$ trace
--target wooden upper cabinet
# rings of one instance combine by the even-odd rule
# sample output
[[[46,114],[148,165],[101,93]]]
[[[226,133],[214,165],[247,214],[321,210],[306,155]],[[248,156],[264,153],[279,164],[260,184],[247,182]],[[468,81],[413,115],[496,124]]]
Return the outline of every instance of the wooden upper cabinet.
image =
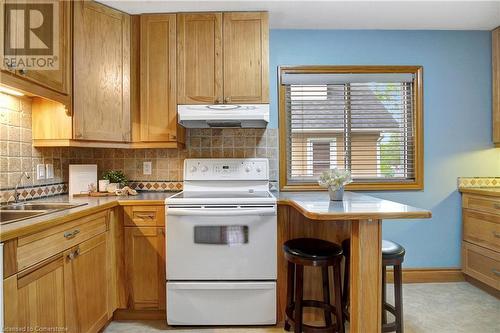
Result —
[[[28,68],[17,68],[17,73],[28,80],[66,95],[70,94],[71,84],[71,4],[73,3],[66,1],[53,0],[51,1],[59,4],[59,26],[58,37],[59,51],[58,53],[59,65],[57,70],[31,70]]]
[[[177,141],[176,81],[176,14],[153,14],[151,15],[141,15],[140,22],[141,37],[140,42],[140,115],[140,141]]]
[[[74,138],[78,140],[108,141],[125,142],[130,141],[130,16],[121,12],[92,1],[79,1],[74,3],[74,33],[73,40],[74,62],[74,94],[73,98],[74,126]]]
[[[500,26],[492,32],[492,50],[493,54],[492,58],[493,62],[492,66],[493,70],[492,77],[493,99],[492,97],[493,105],[493,141],[497,147],[500,147]]]
[[[178,104],[209,104],[222,103],[223,99],[222,82],[222,13],[188,13],[188,14],[177,14],[177,52],[178,56],[177,60]]]
[[[223,72],[224,70],[224,103],[268,103],[269,96],[268,59],[268,14],[265,12],[232,12],[223,14],[223,39],[224,61]]]
[[[54,55],[58,57],[58,69],[50,70],[45,69],[41,70],[24,67],[18,63],[12,67],[6,66],[1,72],[2,75],[1,80],[2,84],[21,90],[29,94],[40,96],[53,101],[61,102],[70,108],[71,104],[71,68],[72,64],[71,43],[71,18],[72,2],[60,0],[48,0],[44,3],[51,3],[56,5],[57,10],[58,30],[54,32],[57,42],[58,52]],[[10,36],[10,25],[6,25],[6,35]],[[0,1],[0,5],[4,7],[4,2]],[[45,24],[41,27],[49,27],[49,24]],[[46,58],[51,60],[51,57]]]

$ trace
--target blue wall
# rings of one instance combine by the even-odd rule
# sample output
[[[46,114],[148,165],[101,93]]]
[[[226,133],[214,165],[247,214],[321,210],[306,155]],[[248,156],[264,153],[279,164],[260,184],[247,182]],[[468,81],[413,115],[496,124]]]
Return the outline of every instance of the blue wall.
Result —
[[[385,221],[383,225],[384,237],[400,242],[407,248],[406,267],[460,267],[461,211],[460,195],[456,189],[457,176],[500,176],[500,150],[491,147],[491,42],[490,33],[485,31],[411,31],[279,30],[270,30],[270,69],[271,127],[278,127],[277,96],[277,65],[422,65],[424,69],[424,121],[425,191],[370,193],[376,196],[432,210],[433,218],[428,220]]]

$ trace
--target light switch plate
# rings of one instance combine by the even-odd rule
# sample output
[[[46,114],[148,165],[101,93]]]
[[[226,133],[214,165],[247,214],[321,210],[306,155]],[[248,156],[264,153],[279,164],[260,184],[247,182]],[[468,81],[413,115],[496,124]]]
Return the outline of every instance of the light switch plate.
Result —
[[[54,177],[54,169],[53,164],[46,164],[45,167],[45,173],[46,179],[53,179]]]
[[[152,162],[150,161],[147,161],[143,162],[143,174],[146,175],[151,175],[152,173]]]
[[[36,176],[37,180],[40,180],[45,179],[45,164],[37,164],[36,169]]]

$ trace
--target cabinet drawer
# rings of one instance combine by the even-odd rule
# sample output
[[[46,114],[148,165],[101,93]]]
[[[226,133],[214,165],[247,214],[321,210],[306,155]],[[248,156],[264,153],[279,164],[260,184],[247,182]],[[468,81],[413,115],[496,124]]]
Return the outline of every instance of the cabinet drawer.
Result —
[[[164,225],[165,216],[164,216],[165,212],[163,204],[162,206],[125,206],[124,208],[125,226],[160,226]]]
[[[18,266],[18,270],[21,270],[40,261],[63,251],[107,230],[108,215],[108,211],[103,211],[83,218],[30,235],[18,238],[17,258]]]
[[[500,215],[488,214],[466,209],[463,209],[463,239],[467,241],[496,251],[500,251]]]
[[[474,195],[464,194],[462,200],[463,208],[471,209],[500,215],[500,198],[491,197],[483,196],[478,196]]]
[[[463,272],[468,275],[494,288],[500,291],[500,253],[490,250],[481,247],[467,242],[463,242]]]

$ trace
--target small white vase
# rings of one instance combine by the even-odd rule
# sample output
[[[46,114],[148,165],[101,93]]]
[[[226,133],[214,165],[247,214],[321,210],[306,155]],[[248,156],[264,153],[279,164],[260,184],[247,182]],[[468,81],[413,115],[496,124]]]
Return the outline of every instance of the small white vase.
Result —
[[[101,192],[106,192],[107,190],[107,188],[109,184],[109,180],[99,180],[98,183],[98,191]]]
[[[344,192],[344,188],[343,186],[338,189],[336,189],[333,187],[328,187],[328,190],[331,202],[332,201],[342,201],[343,199]]]
[[[117,191],[115,190],[119,189],[119,183],[109,183],[106,189],[107,191],[107,192],[111,193]]]

